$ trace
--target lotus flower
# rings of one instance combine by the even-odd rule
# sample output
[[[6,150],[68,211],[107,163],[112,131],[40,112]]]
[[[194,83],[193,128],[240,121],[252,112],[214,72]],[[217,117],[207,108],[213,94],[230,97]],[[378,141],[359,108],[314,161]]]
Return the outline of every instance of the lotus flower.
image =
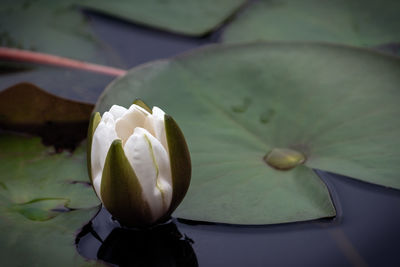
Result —
[[[102,118],[98,112],[92,114],[88,134],[88,169],[93,188],[107,210],[123,225],[131,227],[152,225],[166,220],[181,202],[186,193],[190,183],[191,167],[189,152],[183,135],[173,118],[166,114],[158,107],[151,109],[140,100],[136,100],[128,109],[114,104],[109,111],[104,113]]]

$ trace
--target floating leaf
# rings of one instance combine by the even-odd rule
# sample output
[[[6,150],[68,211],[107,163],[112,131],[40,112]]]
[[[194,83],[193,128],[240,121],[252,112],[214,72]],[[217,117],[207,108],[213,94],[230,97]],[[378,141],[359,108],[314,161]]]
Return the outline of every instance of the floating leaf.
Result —
[[[68,199],[56,198],[44,198],[42,199],[35,199],[25,203],[20,203],[11,205],[9,211],[18,212],[26,218],[33,221],[45,221],[53,218],[58,215],[59,212],[56,211],[57,208],[61,207],[61,209],[65,207],[68,203]]]
[[[0,242],[0,255],[2,259],[2,265],[7,266],[81,266],[85,264],[91,265],[77,253],[74,242],[77,231],[96,214],[97,208],[79,210],[63,213],[50,220],[42,221],[33,221],[26,218],[20,214],[6,209],[0,199],[0,230],[2,233],[2,242]]]
[[[101,112],[109,109],[112,104],[129,105],[132,98],[138,97],[147,103],[159,106],[174,117],[184,133],[191,153],[193,165],[191,186],[185,199],[174,216],[195,220],[247,224],[260,224],[290,222],[333,216],[335,212],[327,189],[311,168],[323,169],[381,185],[400,188],[400,138],[400,109],[398,104],[400,100],[400,59],[363,49],[319,44],[293,43],[260,43],[258,44],[213,46],[169,60],[160,61],[134,69],[110,85],[100,98],[95,109]],[[289,170],[276,170],[265,163],[264,156],[278,148],[295,150],[305,156],[305,162]]]
[[[173,32],[190,35],[203,35],[215,29],[226,20],[246,2],[246,0],[220,0],[216,1],[208,0],[193,0],[189,1],[183,0],[163,0],[165,1],[153,0],[140,1],[124,0],[111,1],[103,0],[86,0],[79,3],[82,6],[99,11],[141,24],[146,25]]]
[[[75,266],[86,263],[84,259],[77,254],[74,242],[75,235],[82,226],[94,216],[99,208],[94,208],[99,202],[92,190],[87,184],[87,178],[84,147],[77,149],[74,154],[64,153],[56,154],[41,144],[39,139],[0,134],[0,159],[2,163],[0,167],[0,230],[2,234],[2,242],[0,242],[0,255],[3,265],[8,266]],[[79,209],[71,211],[70,208]]]
[[[0,92],[0,127],[4,129],[33,133],[42,136],[46,144],[55,144],[59,147],[73,147],[86,137],[89,118],[94,105],[66,99],[53,95],[32,84],[26,83],[21,83]]]
[[[112,58],[116,55],[111,55],[111,51],[97,39],[91,30],[88,21],[73,4],[79,1],[73,0],[56,1],[48,0],[7,0],[2,2],[0,9],[0,46],[3,46],[16,48],[43,52],[78,59],[84,60],[95,63],[121,65]]]
[[[53,149],[42,145],[39,138],[31,138],[2,134],[0,136],[0,159],[2,163],[0,166],[0,181],[2,185],[0,188],[0,198],[5,198],[9,203],[21,205],[34,202],[37,200],[52,200],[58,203],[65,203],[65,206],[72,209],[93,207],[99,203],[88,182],[86,166],[85,162],[86,158],[85,147],[80,147],[75,150],[73,154],[66,152],[55,154]],[[54,205],[54,209],[58,205]]]
[[[400,8],[400,2],[396,0],[375,1],[371,0],[334,0],[330,1],[306,0],[275,0],[271,1],[261,0],[251,6],[226,29],[223,38],[224,42],[242,42],[262,40],[271,41],[322,41],[370,47],[388,43],[400,42],[400,22],[399,18]]]

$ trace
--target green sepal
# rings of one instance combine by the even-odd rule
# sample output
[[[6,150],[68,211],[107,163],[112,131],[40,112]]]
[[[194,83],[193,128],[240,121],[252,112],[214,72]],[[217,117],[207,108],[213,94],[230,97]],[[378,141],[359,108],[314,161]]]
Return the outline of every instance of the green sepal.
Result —
[[[122,225],[132,227],[151,225],[152,221],[151,211],[147,202],[143,199],[141,186],[137,177],[133,169],[125,155],[122,145],[122,141],[117,138],[111,145],[106,158],[103,170],[101,184],[101,198],[103,203],[106,208]]]
[[[87,166],[89,178],[92,185],[93,187],[93,180],[91,166],[91,153],[93,137],[95,131],[101,120],[101,117],[99,112],[94,112],[96,113],[92,113],[89,124],[87,138]]]
[[[165,113],[164,119],[167,143],[168,145],[171,169],[172,179],[172,183],[173,193],[171,203],[169,210],[167,214],[171,214],[182,201],[189,187],[191,176],[191,162],[189,150],[183,134],[179,127],[173,118]]]
[[[151,108],[140,99],[135,99],[133,102],[133,104],[137,105],[141,107],[147,111],[151,114],[152,114],[152,112]]]

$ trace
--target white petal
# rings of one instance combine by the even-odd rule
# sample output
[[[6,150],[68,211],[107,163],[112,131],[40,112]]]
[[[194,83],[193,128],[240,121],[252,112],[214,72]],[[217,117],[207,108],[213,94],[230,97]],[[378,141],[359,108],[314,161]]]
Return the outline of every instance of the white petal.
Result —
[[[100,121],[110,125],[111,126],[113,126],[115,123],[114,116],[109,112],[104,112],[103,116],[102,116]]]
[[[112,114],[115,121],[124,115],[128,110],[124,107],[117,105],[113,105],[110,110],[109,112]]]
[[[94,179],[93,182],[93,186],[97,194],[100,198],[101,199],[101,176],[100,179]]]
[[[139,181],[142,187],[144,200],[149,204],[153,217],[154,221],[158,219],[165,214],[169,207],[172,199],[171,172],[168,154],[159,141],[146,130],[142,128],[136,128],[133,134],[127,141],[124,147],[124,150],[128,160],[132,166]]]
[[[146,118],[145,127],[150,133],[159,140],[167,152],[168,152],[168,148],[167,143],[165,129],[165,123],[164,118],[165,114],[161,109],[157,107],[153,107],[152,112],[152,114]]]
[[[122,141],[123,145],[126,143],[127,139],[131,136],[133,132],[136,127],[143,127],[146,117],[150,115],[148,112],[139,106],[135,105],[131,105],[131,107],[125,113],[122,117],[116,120],[116,123],[115,128],[118,136]]]
[[[137,110],[145,114],[145,115],[149,115],[150,113],[145,109],[138,105],[134,104],[132,104],[129,108],[129,110]]]
[[[107,154],[111,144],[114,140],[118,138],[115,129],[115,125],[113,117],[109,112],[105,112],[102,118],[93,135],[92,147],[91,154],[91,162],[93,182],[98,196],[101,198],[100,193],[101,178],[104,165]]]

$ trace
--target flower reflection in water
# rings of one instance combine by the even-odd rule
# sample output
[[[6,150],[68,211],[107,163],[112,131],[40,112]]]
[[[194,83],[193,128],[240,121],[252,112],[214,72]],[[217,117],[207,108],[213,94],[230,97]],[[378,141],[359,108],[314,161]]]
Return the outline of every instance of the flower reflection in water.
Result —
[[[119,224],[111,219],[111,215],[103,208],[99,213],[90,223],[86,225],[78,235],[76,241],[79,253],[87,259],[96,259],[120,266],[185,266],[190,267],[198,266],[197,259],[191,244],[194,242],[186,236],[181,234],[175,224],[172,220],[164,224],[158,225],[154,227],[145,229],[129,229],[119,227]]]

